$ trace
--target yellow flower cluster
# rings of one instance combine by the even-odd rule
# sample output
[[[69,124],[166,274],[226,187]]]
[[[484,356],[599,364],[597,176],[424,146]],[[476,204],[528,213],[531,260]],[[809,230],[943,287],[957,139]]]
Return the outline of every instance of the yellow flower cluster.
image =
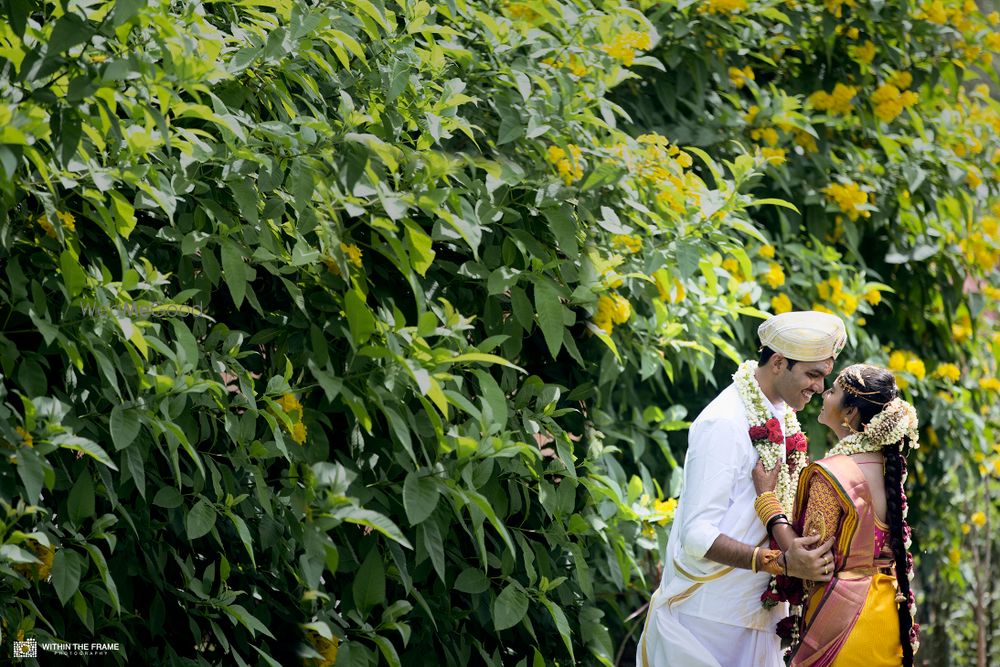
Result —
[[[952,363],[940,363],[934,371],[934,376],[953,382],[957,382],[961,377],[961,372],[958,366]]]
[[[630,318],[632,310],[630,302],[625,298],[617,294],[601,295],[598,300],[597,311],[593,318],[593,323],[610,336],[615,325],[623,324]]]
[[[823,91],[817,91],[808,97],[808,101],[812,107],[821,111],[827,111],[832,114],[836,114],[845,115],[850,113],[852,108],[853,100],[858,91],[857,87],[846,85],[838,82],[831,93]]]
[[[881,292],[876,289],[870,289],[865,293],[863,298],[872,306],[878,305],[882,299]]]
[[[43,544],[35,538],[29,537],[23,544],[41,563],[15,563],[13,569],[22,575],[35,581],[42,581],[46,580],[51,572],[54,558],[55,550],[51,545]]]
[[[771,262],[767,272],[763,274],[762,279],[767,285],[773,289],[784,285],[785,281],[785,275],[781,265],[775,262]]]
[[[63,211],[56,211],[56,218],[61,222],[61,226],[66,230],[73,232],[76,230],[75,223],[75,217],[71,213]],[[45,232],[50,238],[58,238],[51,221],[43,214],[36,217],[35,221]]]
[[[310,667],[331,667],[336,664],[340,640],[336,635],[328,639],[309,627],[305,633],[306,639],[315,651],[321,655],[322,659],[316,658],[307,659],[304,663]]]
[[[30,432],[20,426],[15,427],[15,431],[21,438],[25,446],[29,447],[33,447],[33,437]]]
[[[769,145],[772,146],[776,145],[779,141],[779,136],[777,130],[774,128],[769,127],[765,128],[756,128],[750,131],[751,140],[760,141],[762,140]]]
[[[952,335],[956,342],[961,344],[970,338],[972,334],[971,320],[968,314],[964,314],[951,324],[951,329]]]
[[[832,277],[827,280],[820,282],[817,286],[817,292],[821,299],[836,306],[847,316],[853,315],[859,305],[859,300],[857,296],[849,292],[845,292],[843,282],[840,278]]]
[[[676,213],[683,213],[689,205],[698,205],[701,197],[696,190],[699,181],[692,173],[683,171],[692,166],[693,162],[691,155],[683,151],[677,146],[671,144],[667,138],[654,133],[637,136],[637,141],[641,148],[636,154],[627,153],[624,146],[616,151],[623,157],[630,172],[641,184],[655,188],[657,201]]]
[[[976,511],[970,518],[970,523],[974,525],[978,528],[981,528],[985,526],[987,519],[985,513],[981,511]]]
[[[747,80],[755,81],[755,74],[750,66],[745,66],[744,68],[730,67],[728,71],[730,80],[736,88],[741,89],[746,85]]]
[[[660,517],[655,521],[661,526],[669,523],[673,520],[675,511],[679,502],[674,498],[669,498],[666,500],[654,499],[652,509],[654,514]]]
[[[772,309],[775,314],[780,314],[792,311],[792,304],[789,297],[784,294],[779,294],[771,299],[770,304]]]
[[[307,433],[307,429],[302,421],[303,415],[303,407],[294,394],[286,393],[279,398],[276,402],[289,417],[292,423],[289,429],[289,433],[293,441],[301,445],[306,441]]]
[[[870,218],[870,212],[861,210],[860,207],[867,204],[869,197],[856,182],[849,181],[845,184],[833,183],[822,190],[830,201],[836,204],[853,222],[860,217]]]
[[[557,61],[552,58],[547,58],[542,61],[545,64],[555,68],[564,68],[569,69],[572,74],[578,77],[582,77],[588,74],[590,70],[580,59],[576,54],[571,54],[568,61],[562,60]]]
[[[776,253],[776,249],[771,244],[767,244],[762,246],[757,250],[760,256],[766,259],[773,259]]]
[[[350,244],[340,243],[340,249],[344,254],[348,261],[357,268],[362,268],[362,251],[354,244]]]
[[[736,279],[742,282],[748,278],[743,273],[738,260],[734,257],[729,256],[722,263],[722,267]]]
[[[981,232],[977,231],[960,240],[958,244],[968,263],[977,265],[983,272],[992,272],[1000,261],[1000,254],[993,243]]]
[[[658,292],[659,297],[661,301],[673,303],[678,303],[684,299],[686,295],[686,291],[684,285],[676,276],[671,283],[670,277],[665,269],[659,269],[653,276]]]
[[[851,8],[855,7],[855,0],[824,0],[824,4],[827,11],[837,17],[842,17],[842,10],[844,6]]]
[[[807,152],[818,152],[818,147],[815,138],[807,132],[796,128],[793,132],[793,140],[795,144],[802,147]]]
[[[643,243],[642,238],[636,235],[615,235],[611,238],[613,246],[624,249],[630,253],[638,253],[642,248]]]
[[[540,16],[530,5],[524,2],[514,2],[505,4],[506,14],[512,19],[522,21],[531,22]]]
[[[779,166],[786,161],[786,150],[782,148],[763,147],[760,152],[766,160],[772,165]]]
[[[926,375],[926,369],[923,361],[910,352],[897,350],[890,355],[888,365],[889,370],[896,372],[904,371],[910,373],[919,380],[923,380]],[[897,380],[901,387],[905,387],[905,382],[898,378]]]
[[[615,36],[610,43],[600,48],[613,58],[620,61],[625,66],[631,66],[633,62],[637,51],[641,51],[649,49],[651,45],[651,39],[648,33],[636,31],[626,31]]]
[[[568,144],[565,150],[557,146],[549,146],[547,150],[547,157],[549,162],[555,166],[559,175],[567,186],[576,181],[582,179],[584,162],[583,164],[582,152],[579,147],[573,144]]]
[[[884,122],[890,122],[896,118],[907,108],[916,104],[919,99],[918,93],[908,90],[904,91],[891,83],[885,83],[874,92],[871,97],[875,115]]]
[[[707,0],[698,7],[698,13],[727,14],[734,13],[746,10],[747,6],[746,0]]]
[[[849,47],[849,52],[854,59],[863,64],[867,65],[872,62],[876,54],[877,50],[875,44],[869,40],[862,45]]]
[[[1000,391],[1000,379],[993,377],[983,377],[978,382],[979,388],[985,391],[989,391],[996,392]]]

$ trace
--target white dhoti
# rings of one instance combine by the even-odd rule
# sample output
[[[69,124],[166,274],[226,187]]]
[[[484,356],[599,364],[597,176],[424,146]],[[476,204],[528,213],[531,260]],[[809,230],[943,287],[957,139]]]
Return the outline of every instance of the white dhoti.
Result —
[[[651,610],[647,620],[648,624],[638,646],[636,666],[644,667],[776,667],[784,664],[779,639],[772,630],[762,631],[718,622],[688,615],[672,609],[666,604]]]

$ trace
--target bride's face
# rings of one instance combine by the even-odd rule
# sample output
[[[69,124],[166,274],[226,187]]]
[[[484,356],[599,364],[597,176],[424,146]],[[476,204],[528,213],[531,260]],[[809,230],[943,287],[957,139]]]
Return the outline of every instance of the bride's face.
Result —
[[[836,381],[822,394],[822,407],[818,420],[821,424],[825,425],[834,430],[841,426],[845,419],[842,408],[843,400],[843,390]]]

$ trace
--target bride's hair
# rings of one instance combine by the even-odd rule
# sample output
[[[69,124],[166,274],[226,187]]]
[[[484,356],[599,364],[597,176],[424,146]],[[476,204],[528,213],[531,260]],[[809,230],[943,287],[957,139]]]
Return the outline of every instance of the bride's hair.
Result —
[[[902,484],[906,470],[906,464],[902,453],[910,447],[908,439],[905,435],[902,440],[888,444],[882,450],[885,461],[885,485],[887,505],[887,518],[890,529],[889,537],[894,557],[898,591],[903,600],[898,605],[899,627],[904,667],[913,667],[913,646],[919,627],[913,621],[911,610],[913,599],[909,575],[912,568],[912,559],[906,547],[910,531],[904,516],[906,499]],[[859,364],[846,369],[835,379],[843,390],[842,410],[853,406],[859,411],[861,429],[888,404],[899,395],[894,376],[889,370],[873,366]]]

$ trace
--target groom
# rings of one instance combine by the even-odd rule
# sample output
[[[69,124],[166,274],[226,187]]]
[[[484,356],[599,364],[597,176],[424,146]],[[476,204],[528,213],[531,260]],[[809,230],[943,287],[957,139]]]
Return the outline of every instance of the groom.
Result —
[[[637,667],[781,667],[784,663],[775,624],[788,613],[785,602],[771,608],[762,607],[761,596],[770,584],[770,572],[786,572],[789,576],[816,581],[829,581],[830,575],[824,574],[833,540],[817,545],[818,537],[801,537],[774,563],[761,563],[758,546],[767,547],[767,533],[754,509],[755,491],[750,473],[760,457],[755,446],[778,441],[781,460],[785,458],[786,438],[804,448],[802,436],[791,437],[799,429],[793,413],[803,408],[813,395],[824,392],[824,382],[847,339],[842,321],[834,315],[806,310],[773,316],[758,327],[761,349],[759,364],[745,362],[737,373],[742,382],[730,384],[704,409],[691,426],[684,470],[684,483],[666,549],[661,584],[651,599],[645,627],[637,652]],[[751,441],[749,428],[773,417],[782,427],[773,440]],[[793,490],[800,468],[785,477]]]

